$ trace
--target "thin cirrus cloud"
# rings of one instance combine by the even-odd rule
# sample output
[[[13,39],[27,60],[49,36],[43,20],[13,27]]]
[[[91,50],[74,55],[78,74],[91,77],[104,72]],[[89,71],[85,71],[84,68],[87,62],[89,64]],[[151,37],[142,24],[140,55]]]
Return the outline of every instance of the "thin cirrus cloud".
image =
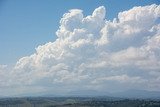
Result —
[[[0,91],[6,94],[10,86],[16,93],[29,93],[36,89],[38,92],[48,91],[60,93],[65,93],[76,90],[88,90],[90,89],[100,91],[116,91],[130,89],[136,89],[159,90],[160,88],[160,16],[160,6],[155,4],[152,5],[135,7],[129,10],[122,12],[118,13],[118,18],[113,19],[113,21],[106,20],[105,17],[106,11],[105,7],[101,6],[94,10],[92,14],[85,17],[82,10],[77,9],[73,9],[68,12],[64,14],[60,21],[60,26],[56,33],[58,38],[54,42],[50,42],[40,46],[36,47],[36,52],[29,56],[24,57],[17,61],[16,66],[9,71],[5,70],[5,66],[0,66],[0,76],[4,78],[0,78],[0,83],[1,89],[8,89]],[[16,89],[22,90],[17,92]]]

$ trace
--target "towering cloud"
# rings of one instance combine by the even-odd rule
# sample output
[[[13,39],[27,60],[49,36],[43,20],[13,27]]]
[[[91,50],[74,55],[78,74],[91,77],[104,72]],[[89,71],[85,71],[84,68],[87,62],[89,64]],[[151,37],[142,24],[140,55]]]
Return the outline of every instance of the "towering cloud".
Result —
[[[58,37],[56,41],[47,43],[44,45],[38,46],[35,53],[29,56],[23,57],[18,61],[13,69],[9,74],[8,78],[10,85],[29,87],[34,89],[36,87],[41,87],[37,89],[44,91],[43,89],[50,90],[57,92],[65,92],[73,90],[82,89],[92,89],[102,91],[113,91],[128,89],[135,89],[160,90],[160,21],[160,6],[153,4],[153,5],[141,7],[135,7],[127,11],[121,12],[118,14],[118,18],[116,18],[112,21],[105,20],[106,9],[102,6],[94,10],[93,14],[86,17],[83,14],[82,10],[74,9],[64,14],[60,21],[60,26],[56,33],[57,37]],[[0,75],[2,75],[1,70],[0,66]],[[4,80],[0,78],[0,82]]]

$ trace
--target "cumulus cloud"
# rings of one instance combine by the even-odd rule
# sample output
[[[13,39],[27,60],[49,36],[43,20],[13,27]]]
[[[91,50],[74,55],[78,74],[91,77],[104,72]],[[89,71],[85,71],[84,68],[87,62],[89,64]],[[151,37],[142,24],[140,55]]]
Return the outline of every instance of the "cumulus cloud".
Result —
[[[23,57],[18,61],[13,69],[10,74],[15,85],[31,86],[44,87],[49,90],[57,90],[66,91],[75,90],[80,88],[85,89],[106,90],[111,91],[112,88],[119,89],[125,89],[134,88],[154,90],[159,90],[160,88],[159,82],[160,74],[160,6],[155,4],[147,6],[141,7],[141,6],[132,8],[132,9],[122,12],[118,13],[118,18],[114,18],[113,22],[105,19],[106,10],[104,6],[95,9],[91,15],[85,17],[82,10],[76,9],[71,10],[63,15],[60,21],[60,26],[56,33],[58,38],[53,42],[46,43],[45,45],[38,46],[35,53],[29,56]],[[4,67],[0,67],[0,75],[3,75],[1,69]],[[152,72],[156,72],[158,75],[152,75],[151,71]],[[119,84],[114,86],[110,84],[112,83]]]

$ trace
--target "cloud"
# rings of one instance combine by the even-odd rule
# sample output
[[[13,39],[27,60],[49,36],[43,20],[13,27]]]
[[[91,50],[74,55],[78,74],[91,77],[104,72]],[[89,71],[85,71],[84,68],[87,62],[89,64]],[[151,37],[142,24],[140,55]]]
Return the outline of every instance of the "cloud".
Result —
[[[79,88],[86,89],[104,90],[111,91],[115,88],[115,89],[122,89],[135,88],[153,90],[159,90],[160,66],[160,23],[159,25],[160,17],[160,6],[154,4],[152,5],[135,7],[129,10],[122,12],[118,13],[118,18],[114,18],[113,22],[105,19],[106,10],[104,6],[102,6],[94,10],[94,12],[90,15],[85,17],[82,10],[77,9],[73,9],[68,12],[64,14],[60,21],[60,26],[56,33],[58,38],[53,42],[46,43],[45,45],[38,46],[35,53],[29,56],[24,57],[19,60],[9,74],[11,78],[14,82],[9,84],[18,86],[43,87],[47,90],[51,90],[55,91],[61,89],[62,92],[79,89]],[[155,72],[159,75],[151,75],[151,72]],[[110,85],[113,83],[120,84],[116,86]],[[5,75],[1,73],[3,71],[0,71],[0,75]]]

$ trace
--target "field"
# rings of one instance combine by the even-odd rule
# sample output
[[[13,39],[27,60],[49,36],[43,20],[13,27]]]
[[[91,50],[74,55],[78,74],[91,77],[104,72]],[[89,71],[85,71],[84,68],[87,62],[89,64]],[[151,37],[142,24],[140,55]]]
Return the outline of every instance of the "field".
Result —
[[[1,98],[0,101],[0,107],[160,107],[160,100],[156,100],[142,99],[121,99],[102,97],[26,97],[22,98]]]

